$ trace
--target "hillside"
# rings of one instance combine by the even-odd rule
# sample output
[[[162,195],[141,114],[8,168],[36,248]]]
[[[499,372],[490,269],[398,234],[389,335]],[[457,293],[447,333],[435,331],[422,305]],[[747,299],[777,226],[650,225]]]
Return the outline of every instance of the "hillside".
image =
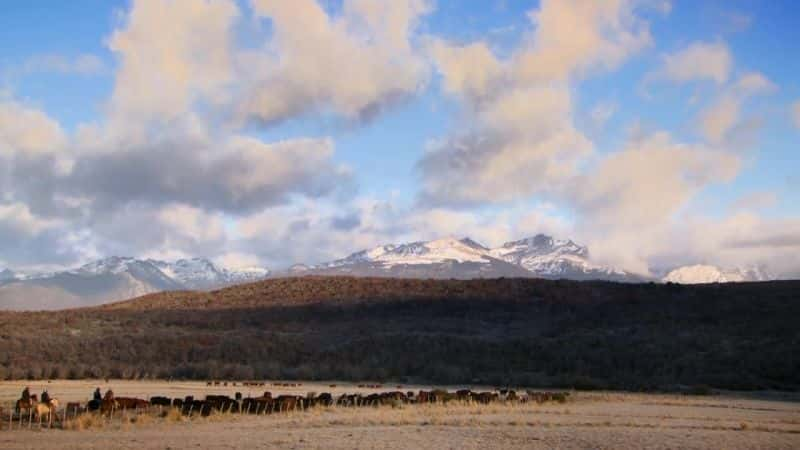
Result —
[[[209,292],[178,292],[153,294],[125,302],[99,307],[50,312],[0,312],[0,377],[80,377],[276,378],[426,381],[442,383],[479,383],[596,388],[647,389],[702,385],[736,389],[797,389],[800,385],[800,332],[795,323],[800,314],[800,282],[780,282],[692,285],[557,281],[530,279],[462,280],[421,280],[333,277],[305,277],[267,280]]]

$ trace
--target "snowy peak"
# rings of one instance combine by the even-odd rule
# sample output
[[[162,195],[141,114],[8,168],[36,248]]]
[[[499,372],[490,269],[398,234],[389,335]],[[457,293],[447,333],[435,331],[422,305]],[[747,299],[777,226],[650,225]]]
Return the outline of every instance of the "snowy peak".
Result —
[[[164,274],[157,265],[150,261],[141,260],[129,257],[121,257],[113,256],[88,263],[77,269],[64,272],[63,273],[86,277],[122,275],[126,275],[133,279],[151,286],[155,288],[165,289],[170,288],[178,288],[179,284],[173,279]],[[54,273],[48,277],[53,277],[58,276],[62,273]],[[37,277],[40,279],[48,278],[47,276]]]
[[[397,265],[426,265],[442,263],[449,261],[460,263],[469,262],[485,263],[489,261],[488,249],[480,244],[468,238],[461,239],[445,238],[426,242],[422,241],[396,245],[392,244],[385,245],[354,253],[345,258],[320,265],[319,267],[329,268],[355,264],[372,263],[389,267]]]
[[[210,289],[238,283],[253,281],[264,278],[270,273],[267,269],[255,267],[239,269],[230,269],[217,266],[208,259],[200,258],[192,258],[190,259],[181,259],[171,262],[147,260],[155,265],[170,278],[190,289]]]
[[[582,258],[588,258],[588,249],[575,243],[571,240],[558,240],[543,234],[538,235],[520,240],[505,243],[499,248],[492,251],[493,254],[502,255],[517,255],[521,256],[525,255],[529,256],[534,255],[571,255]]]
[[[684,284],[718,283],[731,282],[764,281],[773,278],[762,268],[749,268],[721,269],[715,266],[709,265],[691,265],[677,268],[671,271],[664,277],[663,281]]]
[[[569,240],[555,239],[549,235],[538,234],[532,237],[506,243],[499,247],[490,251],[491,256],[522,267],[531,272],[536,276],[549,278],[588,279],[603,279],[619,281],[641,281],[638,277],[618,269],[590,264],[588,249]]]

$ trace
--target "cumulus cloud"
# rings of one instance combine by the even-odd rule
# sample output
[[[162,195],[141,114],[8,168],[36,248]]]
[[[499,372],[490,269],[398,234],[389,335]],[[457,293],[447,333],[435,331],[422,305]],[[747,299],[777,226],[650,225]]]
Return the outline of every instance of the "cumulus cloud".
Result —
[[[60,151],[66,141],[65,134],[59,123],[40,110],[11,100],[0,101],[0,157],[16,154],[42,154]]]
[[[729,181],[738,173],[740,162],[736,156],[729,153],[700,146],[676,143],[664,132],[630,142],[625,150],[612,154],[601,162],[581,183],[577,183],[572,195],[585,223],[591,223],[593,227],[619,228],[621,223],[633,228],[668,222],[692,196],[708,184]]]
[[[762,74],[755,72],[743,74],[735,82],[725,88],[717,100],[704,110],[700,116],[700,129],[705,138],[709,141],[718,144],[724,142],[729,135],[741,124],[741,113],[742,105],[754,96],[768,94],[777,90],[776,86]]]
[[[233,25],[241,13],[233,0],[209,0],[162,2],[140,0],[133,2],[130,9],[124,16],[124,24],[109,37],[108,46],[118,57],[120,62],[110,106],[112,112],[123,116],[120,120],[139,122],[173,119],[188,110],[196,100],[219,101],[224,94],[223,87],[233,79],[232,43]]]
[[[471,131],[455,133],[431,144],[418,166],[423,179],[422,202],[434,205],[458,205],[508,201],[560,189],[565,182],[575,175],[580,164],[593,150],[592,144],[573,124],[572,83],[594,70],[614,69],[631,55],[648,45],[651,40],[647,24],[634,14],[634,2],[543,1],[539,8],[529,12],[532,31],[508,59],[499,60],[482,41],[461,47],[437,40],[431,45],[431,54],[443,79],[444,90],[462,99],[466,113],[464,128]]]
[[[425,60],[412,46],[413,31],[419,18],[431,9],[426,0],[402,0],[387,2],[376,0],[346,0],[339,15],[331,15],[315,0],[284,2],[253,0],[252,6],[257,16],[270,19],[273,35],[265,48],[243,54],[241,60],[252,76],[246,84],[238,110],[240,117],[269,124],[295,116],[316,112],[333,112],[351,120],[369,118],[387,105],[414,93],[426,79],[427,71]]]
[[[685,48],[674,53],[663,55],[663,67],[654,76],[677,82],[710,81],[720,84],[728,81],[733,64],[733,60],[729,48],[723,42],[697,42],[692,43]]]
[[[78,160],[72,173],[64,181],[64,189],[68,192],[91,195],[98,206],[108,208],[119,203],[140,201],[152,204],[178,202],[206,209],[235,213],[285,202],[294,194],[317,196],[327,194],[348,181],[349,175],[347,169],[332,163],[333,143],[328,139],[299,139],[268,143],[253,138],[233,136],[222,141],[167,140],[151,142],[149,146],[116,149],[112,152],[85,154]]]

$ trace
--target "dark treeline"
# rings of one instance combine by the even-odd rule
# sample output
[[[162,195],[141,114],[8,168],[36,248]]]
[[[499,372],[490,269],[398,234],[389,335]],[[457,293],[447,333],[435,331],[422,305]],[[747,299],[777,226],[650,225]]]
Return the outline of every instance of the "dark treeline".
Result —
[[[337,278],[299,278],[287,280],[274,280],[203,294],[162,294],[113,307],[37,313],[0,313],[0,378],[129,378],[362,380],[540,386],[642,390],[703,386],[733,389],[795,389],[800,387],[800,281],[693,286],[528,280],[428,281]],[[342,287],[326,298],[330,285]],[[349,300],[342,292],[360,292]],[[278,289],[292,289],[284,298]],[[280,301],[297,295],[298,301]]]

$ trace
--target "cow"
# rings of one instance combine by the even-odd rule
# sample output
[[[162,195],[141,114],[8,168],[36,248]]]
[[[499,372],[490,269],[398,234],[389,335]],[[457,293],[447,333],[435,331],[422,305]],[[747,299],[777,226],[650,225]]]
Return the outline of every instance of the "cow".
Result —
[[[275,408],[276,412],[281,412],[292,411],[298,408],[301,404],[301,397],[293,395],[280,395],[274,400]]]
[[[472,394],[472,397],[475,402],[483,404],[488,404],[492,402],[497,401],[499,397],[498,393],[494,392],[477,392]]]
[[[156,406],[171,406],[172,402],[170,398],[162,396],[154,396],[150,398],[150,404]]]
[[[134,409],[145,409],[149,407],[150,403],[146,400],[136,398],[128,397],[115,397],[116,404],[116,408],[125,410]]]
[[[470,402],[472,399],[472,394],[471,390],[467,389],[456,390],[456,398],[461,401]]]

